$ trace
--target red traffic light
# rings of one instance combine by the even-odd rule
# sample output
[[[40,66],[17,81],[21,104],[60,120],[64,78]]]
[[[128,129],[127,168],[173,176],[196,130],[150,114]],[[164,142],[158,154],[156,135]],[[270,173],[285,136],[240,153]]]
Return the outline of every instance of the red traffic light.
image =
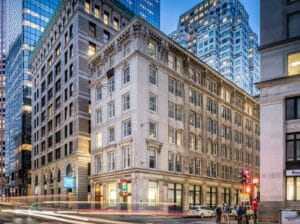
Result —
[[[246,193],[250,194],[251,192],[251,186],[247,185],[245,189]]]

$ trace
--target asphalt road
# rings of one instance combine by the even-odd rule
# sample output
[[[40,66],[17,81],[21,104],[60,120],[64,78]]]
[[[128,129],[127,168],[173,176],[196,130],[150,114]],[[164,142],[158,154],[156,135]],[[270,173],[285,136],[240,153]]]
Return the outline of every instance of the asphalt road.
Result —
[[[48,220],[39,219],[33,218],[26,216],[16,214],[0,212],[0,223],[3,224],[44,224],[49,223],[53,224],[57,224],[60,222],[52,222]]]

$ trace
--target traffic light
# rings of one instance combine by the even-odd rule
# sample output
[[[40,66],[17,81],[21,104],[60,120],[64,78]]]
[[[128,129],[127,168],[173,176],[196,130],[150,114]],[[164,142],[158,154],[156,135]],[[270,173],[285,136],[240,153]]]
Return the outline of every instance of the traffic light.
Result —
[[[118,187],[120,190],[120,192],[127,192],[128,188],[127,181],[128,180],[120,179],[117,181]]]
[[[242,184],[246,184],[250,183],[249,180],[250,180],[249,177],[250,179],[249,170],[245,169],[243,169],[241,173],[241,180]]]
[[[245,188],[246,193],[249,194],[251,193],[251,186],[249,185],[248,184]]]

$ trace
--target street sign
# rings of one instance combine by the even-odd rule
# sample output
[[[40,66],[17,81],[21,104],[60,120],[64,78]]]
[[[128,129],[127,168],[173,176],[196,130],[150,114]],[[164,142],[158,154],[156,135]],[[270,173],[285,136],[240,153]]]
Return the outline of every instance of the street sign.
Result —
[[[250,200],[250,194],[240,193],[239,195],[241,203],[242,202],[249,202]]]

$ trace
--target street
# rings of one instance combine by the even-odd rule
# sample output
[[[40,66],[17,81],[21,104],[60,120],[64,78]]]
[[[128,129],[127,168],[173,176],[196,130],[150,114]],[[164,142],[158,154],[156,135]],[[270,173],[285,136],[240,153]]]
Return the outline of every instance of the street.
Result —
[[[101,223],[102,224],[128,224],[132,223],[163,224],[178,224],[182,223],[195,224],[200,224],[202,223],[211,224],[215,223],[215,218],[203,218],[193,217],[171,216],[154,215],[130,214],[103,214],[92,212],[87,211],[83,212],[73,211],[38,211],[15,209],[10,210],[10,209],[0,211],[0,223],[6,224],[11,223],[21,223],[19,224],[27,223],[34,224],[49,223],[53,223],[57,224],[62,223],[85,224]],[[237,223],[234,219],[230,223]]]

